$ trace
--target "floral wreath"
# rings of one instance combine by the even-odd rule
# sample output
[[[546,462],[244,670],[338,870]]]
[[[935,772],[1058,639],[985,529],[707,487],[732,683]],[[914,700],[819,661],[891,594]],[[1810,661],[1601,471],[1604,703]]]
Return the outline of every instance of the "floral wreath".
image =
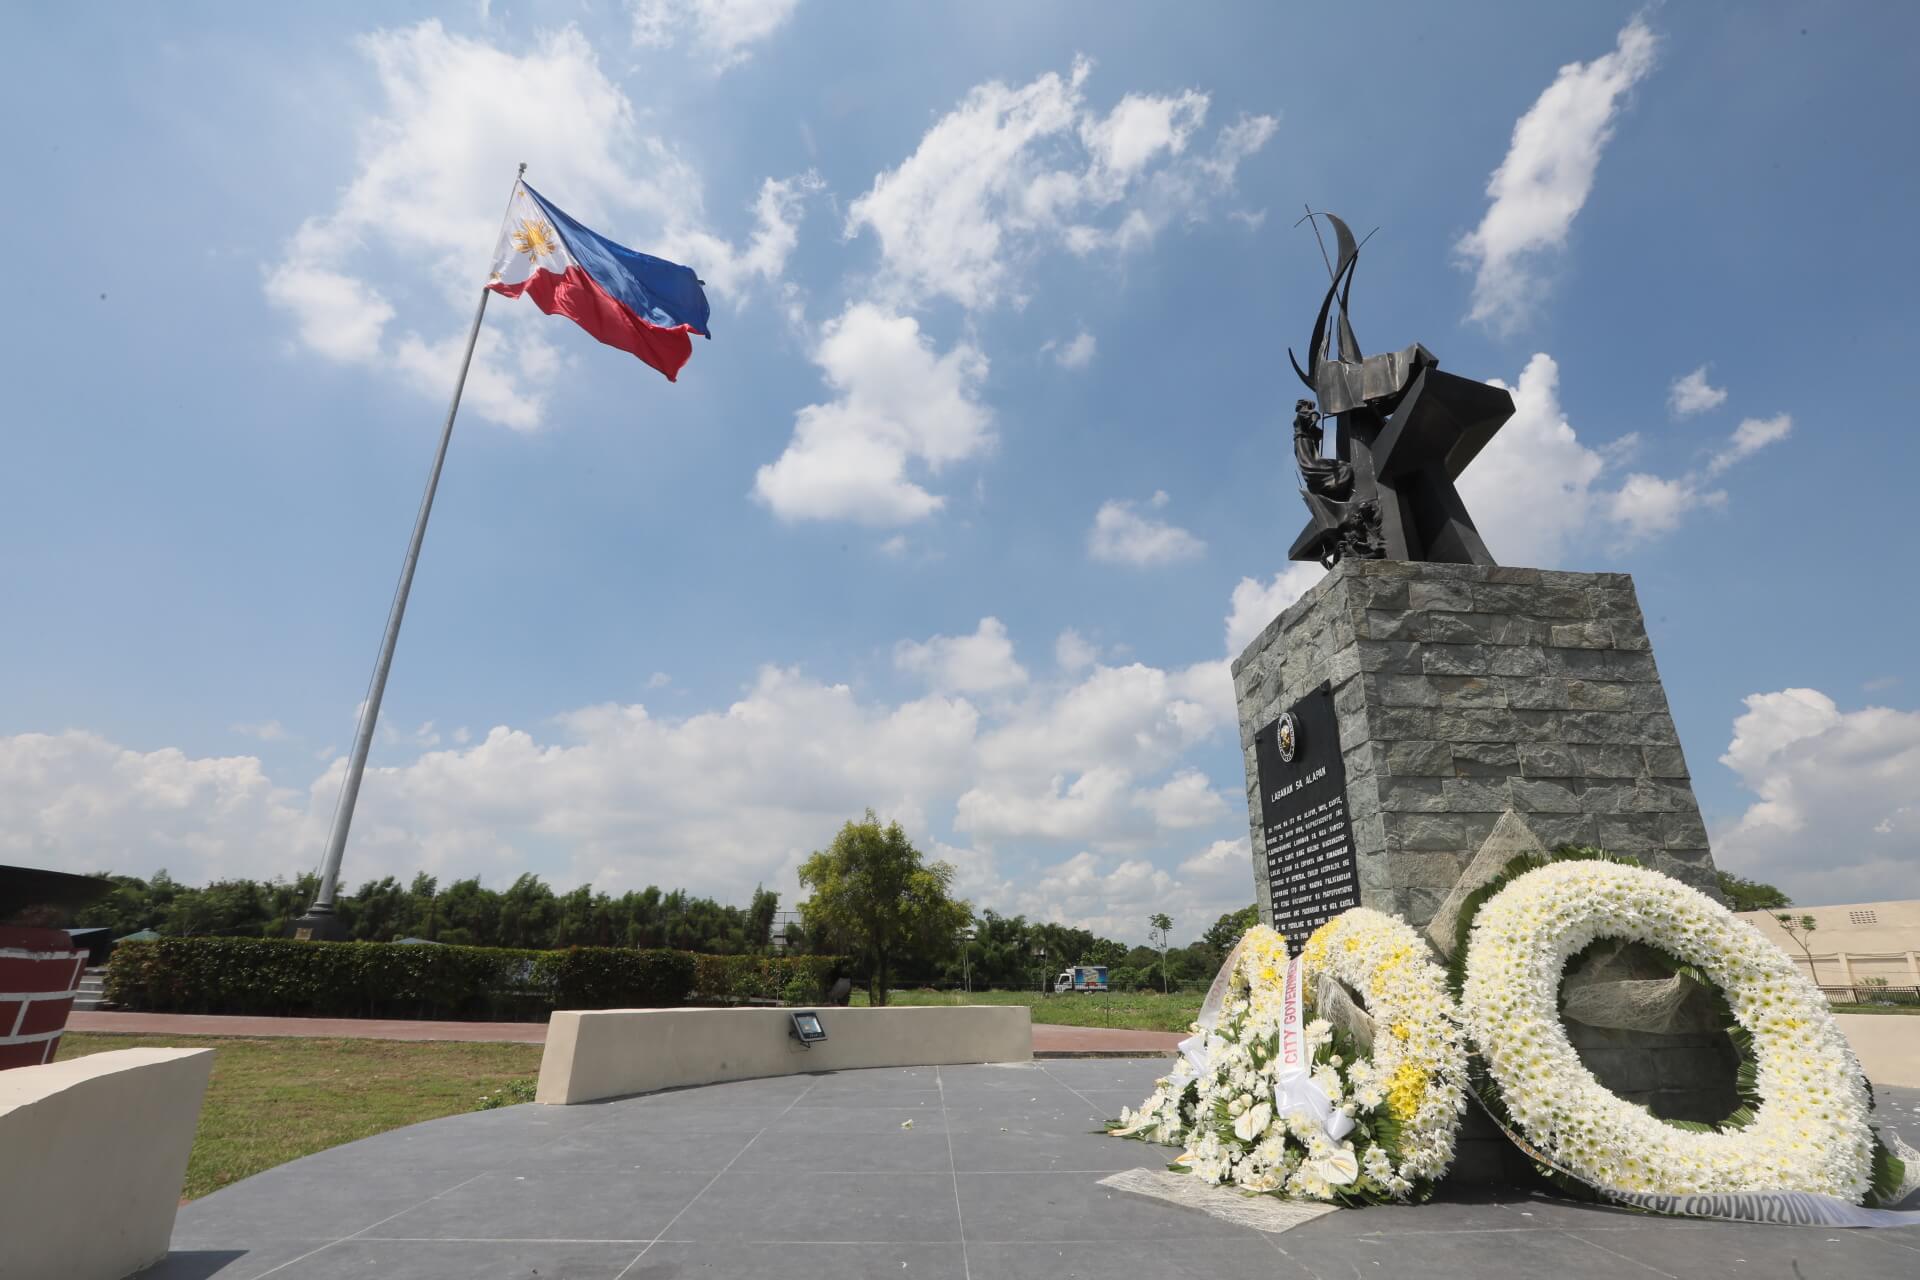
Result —
[[[1598,1188],[1669,1195],[1804,1190],[1857,1202],[1899,1171],[1869,1124],[1871,1096],[1857,1061],[1819,993],[1781,950],[1718,903],[1664,874],[1569,849],[1569,861],[1520,860],[1490,887],[1461,931],[1468,945],[1455,957],[1463,1012],[1497,1091],[1489,1101],[1556,1165]],[[1602,937],[1623,937],[1659,948],[1698,970],[1723,992],[1743,1062],[1741,1091],[1751,1100],[1718,1128],[1665,1121],[1608,1091],[1580,1061],[1558,1016],[1558,991],[1568,958]]]
[[[1361,994],[1375,1029],[1370,1054],[1355,1062],[1347,1073],[1358,1104],[1375,1112],[1367,1122],[1379,1146],[1393,1154],[1389,1186],[1397,1199],[1424,1198],[1451,1164],[1469,1079],[1467,1049],[1443,972],[1430,959],[1426,943],[1402,920],[1367,908],[1352,908],[1316,931],[1304,947],[1301,959],[1310,974],[1325,974]]]
[[[1109,1132],[1186,1148],[1173,1164],[1207,1181],[1257,1192],[1354,1204],[1425,1199],[1451,1161],[1467,1075],[1465,1051],[1449,1010],[1445,978],[1403,921],[1358,907],[1324,926],[1309,939],[1298,965],[1290,968],[1281,935],[1262,925],[1249,931],[1225,966],[1227,982],[1218,1010],[1208,1008],[1182,1047],[1182,1060],[1139,1110],[1126,1110]],[[1308,976],[1348,985],[1366,1001],[1368,1013],[1337,1030],[1320,1009],[1306,1021]],[[1369,1021],[1376,1032],[1369,1048],[1356,1035]],[[1332,984],[1319,987],[1331,999]]]

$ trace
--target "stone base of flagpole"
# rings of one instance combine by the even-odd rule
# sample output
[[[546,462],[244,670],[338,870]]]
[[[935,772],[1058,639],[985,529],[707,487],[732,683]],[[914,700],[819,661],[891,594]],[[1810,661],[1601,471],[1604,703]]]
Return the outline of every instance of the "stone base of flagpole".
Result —
[[[294,921],[290,936],[297,940],[310,941],[347,941],[349,932],[347,925],[331,908],[315,907]]]

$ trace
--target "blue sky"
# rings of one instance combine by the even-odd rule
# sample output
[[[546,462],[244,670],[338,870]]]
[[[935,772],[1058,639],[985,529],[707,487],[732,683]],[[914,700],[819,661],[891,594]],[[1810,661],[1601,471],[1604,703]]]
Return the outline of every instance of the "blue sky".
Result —
[[[1143,938],[1147,912],[1168,907],[1189,933],[1249,898],[1243,783],[1225,657],[1317,575],[1283,560],[1301,517],[1287,455],[1293,374],[1325,278],[1302,202],[1374,228],[1353,297],[1357,331],[1372,350],[1423,341],[1448,369],[1513,385],[1522,410],[1469,473],[1468,500],[1502,563],[1632,572],[1721,865],[1783,883],[1804,903],[1920,896],[1920,717],[1909,487],[1920,457],[1908,411],[1920,174],[1879,136],[1920,109],[1909,66],[1920,14],[1903,5],[1842,14],[1817,5],[1348,6],[1223,5],[838,5],[745,0],[725,5],[179,6],[52,11],[29,28],[1,98],[18,121],[12,165],[34,212],[4,339],[10,399],[0,480],[0,858],[186,877],[291,874],[315,866],[384,610],[516,162],[546,196],[610,237],[697,267],[716,310],[677,386],[522,300],[492,306],[400,647],[344,878],[428,871],[628,888],[656,881],[738,899],[760,881],[791,895],[796,862],[869,803],[954,863],[975,902]]]

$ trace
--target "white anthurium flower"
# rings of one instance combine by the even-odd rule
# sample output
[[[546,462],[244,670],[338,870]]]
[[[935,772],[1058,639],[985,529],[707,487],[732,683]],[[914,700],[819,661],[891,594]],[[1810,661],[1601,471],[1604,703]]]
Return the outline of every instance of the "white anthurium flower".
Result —
[[[1426,957],[1423,943],[1404,922],[1375,911],[1354,908],[1316,932],[1301,955],[1302,988],[1310,994],[1315,976],[1327,972],[1359,994],[1380,1028],[1370,1053],[1356,1053],[1323,1017],[1287,1018],[1285,991],[1289,959],[1284,938],[1264,926],[1248,931],[1216,989],[1224,992],[1199,1053],[1183,1055],[1196,1066],[1191,1080],[1170,1075],[1138,1112],[1124,1114],[1114,1133],[1182,1145],[1181,1164],[1206,1180],[1253,1192],[1323,1199],[1410,1200],[1426,1197],[1453,1157],[1455,1134],[1464,1105],[1465,1048],[1459,1019],[1439,969]],[[1284,1074],[1275,1051],[1285,1023],[1298,1029],[1304,1052]],[[1374,1142],[1359,1125],[1385,1113],[1399,1142],[1392,1151]],[[1137,1128],[1142,1114],[1155,1120]]]
[[[1344,1147],[1332,1151],[1312,1162],[1315,1176],[1332,1186],[1347,1186],[1356,1181],[1360,1172],[1360,1164],[1351,1148]]]

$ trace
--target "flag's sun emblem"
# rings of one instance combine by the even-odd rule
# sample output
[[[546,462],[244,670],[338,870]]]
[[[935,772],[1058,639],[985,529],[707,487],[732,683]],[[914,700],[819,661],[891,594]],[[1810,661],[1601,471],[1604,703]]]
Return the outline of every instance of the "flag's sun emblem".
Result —
[[[560,251],[560,241],[550,224],[543,220],[522,219],[520,229],[512,234],[512,243],[517,252],[528,256],[538,262],[541,258],[556,256]]]

